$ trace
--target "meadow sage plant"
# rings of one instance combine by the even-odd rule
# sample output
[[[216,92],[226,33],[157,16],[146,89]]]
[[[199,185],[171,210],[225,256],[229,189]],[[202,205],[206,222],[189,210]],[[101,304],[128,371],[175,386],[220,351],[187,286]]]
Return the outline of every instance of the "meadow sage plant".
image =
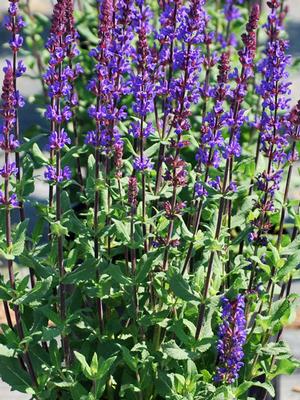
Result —
[[[11,388],[41,400],[156,399],[264,399],[275,396],[274,379],[283,374],[290,374],[300,365],[282,339],[283,328],[292,321],[297,298],[293,293],[293,280],[299,277],[300,241],[299,231],[300,199],[295,199],[300,131],[300,102],[293,104],[290,97],[288,40],[284,30],[287,10],[284,0],[260,2],[196,0],[55,0],[51,20],[34,13],[31,2],[9,0],[4,26],[10,33],[10,55],[5,62],[0,111],[1,119],[0,255],[7,272],[0,276],[0,293],[4,321],[0,328],[0,376]],[[43,92],[30,99],[30,105],[41,116],[27,132],[18,109],[26,104],[17,87],[27,69],[28,75],[40,82]],[[37,184],[42,185],[46,195],[41,198]]]

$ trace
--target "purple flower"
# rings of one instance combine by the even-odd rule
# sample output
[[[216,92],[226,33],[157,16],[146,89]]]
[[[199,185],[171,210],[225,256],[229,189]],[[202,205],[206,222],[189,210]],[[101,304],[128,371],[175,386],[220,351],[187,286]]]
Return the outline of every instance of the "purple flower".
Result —
[[[51,133],[49,141],[50,143],[50,148],[53,149],[57,150],[61,149],[67,144],[71,144],[71,140],[68,136],[64,129],[62,129],[60,133],[56,132],[56,131]]]
[[[230,181],[229,187],[228,185],[227,191],[232,192],[237,192],[237,183],[232,181],[231,183]]]
[[[17,15],[18,9],[18,3],[15,1],[11,1],[9,5],[9,7],[8,11],[9,15],[14,17],[15,16]]]
[[[223,53],[218,65],[219,73],[217,79],[217,87],[212,91],[212,95],[215,99],[215,105],[213,111],[206,114],[201,127],[201,144],[196,154],[196,160],[200,165],[204,165],[208,168],[210,167],[219,168],[221,161],[221,156],[224,145],[224,139],[222,135],[222,127],[226,124],[227,120],[223,113],[223,104],[229,93],[228,81],[230,69],[229,53]]]
[[[2,205],[8,207],[12,207],[14,208],[19,206],[19,202],[18,202],[16,194],[13,194],[6,200],[4,193],[0,190],[0,205]]]
[[[19,141],[15,139],[15,137],[13,134],[9,135],[8,140],[6,140],[4,135],[0,134],[0,148],[4,151],[11,152],[18,148],[19,146]]]
[[[226,0],[224,8],[224,12],[225,16],[228,21],[232,21],[240,18],[241,14],[239,9],[235,6],[235,1],[233,0]],[[241,4],[244,1],[240,1]]]
[[[224,158],[237,157],[239,157],[241,154],[241,147],[237,139],[237,137],[234,137],[230,143],[224,148]]]
[[[145,127],[144,126],[142,130],[141,127],[141,123],[139,120],[138,122],[134,122],[130,124],[130,127],[128,132],[134,136],[136,138],[140,138],[142,134],[142,137],[147,138],[152,134],[155,132],[154,128],[151,122],[148,122]]]
[[[61,111],[57,112],[56,108],[54,108],[48,104],[47,109],[45,112],[45,116],[46,118],[59,124],[61,124],[66,121],[69,121],[72,117],[72,112],[69,106],[65,106]]]
[[[23,37],[18,34],[16,34],[14,39],[11,39],[9,43],[11,48],[14,53],[18,52],[22,46],[24,41]]]
[[[114,146],[114,165],[117,171],[116,172],[116,176],[117,178],[121,178],[122,176],[121,167],[122,169],[123,163],[123,156],[124,148],[124,144],[121,140],[117,142],[116,142]]]
[[[135,158],[133,162],[133,168],[138,171],[142,172],[144,171],[153,169],[153,164],[149,158],[145,156],[142,157],[144,158],[139,157]]]
[[[5,179],[6,179],[13,175],[17,174],[18,170],[18,169],[15,162],[11,163],[6,164],[3,168],[0,168],[0,176],[1,176]]]
[[[20,16],[16,16],[18,17],[14,20],[11,15],[4,17],[4,25],[6,29],[10,32],[14,32],[16,33],[21,31],[26,25],[22,17]]]
[[[60,183],[64,181],[69,180],[72,178],[72,174],[71,169],[67,166],[62,169],[59,175],[57,175],[56,168],[52,166],[47,166],[45,171],[44,176],[47,181],[51,183]]]
[[[230,384],[236,381],[239,376],[239,371],[244,364],[242,361],[244,356],[243,347],[246,340],[246,330],[245,307],[245,300],[243,295],[239,295],[235,300],[231,301],[225,297],[222,298],[222,324],[220,325],[218,334],[219,338],[217,347],[219,359],[218,363],[217,372],[215,379],[218,382]]]
[[[26,67],[23,61],[21,60],[19,60],[17,65],[16,72],[16,76],[17,78],[22,76],[26,71]],[[10,61],[8,60],[6,60],[6,65],[3,69],[4,74],[5,73],[10,70],[12,70],[12,65]]]
[[[214,189],[220,191],[222,191],[222,181],[220,176],[218,176],[213,180],[209,181],[209,185]]]
[[[207,16],[205,11],[203,7],[207,1],[203,0],[191,0],[189,6],[182,7],[181,11],[182,15],[181,23],[178,30],[178,39],[190,44],[198,44],[203,42],[205,37],[204,32],[206,25],[206,20]]]
[[[252,227],[255,229],[251,236],[251,240],[256,242],[257,245],[267,243],[267,234],[272,227],[272,225],[269,214],[275,212],[274,198],[276,193],[279,189],[283,173],[282,169],[287,158],[286,150],[288,146],[288,139],[291,123],[288,112],[289,108],[289,98],[287,97],[290,93],[288,79],[287,67],[290,61],[290,57],[285,54],[289,43],[280,37],[284,12],[281,13],[280,3],[272,0],[268,2],[269,12],[267,23],[265,26],[268,37],[264,59],[259,63],[258,68],[263,77],[261,83],[257,88],[257,92],[262,98],[262,102],[263,110],[260,121],[257,125],[260,132],[261,151],[267,160],[267,169],[257,176],[257,188],[261,192],[258,200],[254,206],[260,211],[260,216],[252,222]]]
[[[86,144],[92,145],[92,146],[101,148],[108,154],[113,154],[115,149],[116,144],[120,144],[120,135],[118,129],[115,127],[112,133],[110,130],[104,129],[100,130],[98,133],[95,131],[89,131],[86,136],[85,141]]]
[[[220,153],[218,150],[213,150],[211,151],[207,149],[199,148],[197,153],[195,157],[197,162],[204,165],[208,166],[213,166],[214,168],[218,168],[221,162]]]
[[[95,131],[88,131],[85,139],[85,143],[96,147],[100,147],[101,143],[101,141],[100,136],[98,140],[97,135]]]
[[[208,195],[208,193],[204,186],[200,183],[196,183],[194,188],[196,197],[207,197]]]

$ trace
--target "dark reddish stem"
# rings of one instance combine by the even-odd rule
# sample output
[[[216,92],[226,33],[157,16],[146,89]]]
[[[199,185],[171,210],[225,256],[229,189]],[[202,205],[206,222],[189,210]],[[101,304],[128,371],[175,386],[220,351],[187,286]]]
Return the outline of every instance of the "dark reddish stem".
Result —
[[[96,184],[94,200],[94,255],[96,260],[100,259],[99,258],[99,245],[98,230],[99,222],[98,224],[99,214],[99,210],[100,194],[98,186],[98,182],[100,177],[100,149],[97,147],[95,151],[95,184]],[[97,311],[98,315],[99,325],[100,334],[103,334],[104,330],[104,325],[103,306],[102,299],[97,298]],[[100,135],[100,125],[97,120],[97,128],[96,130],[97,134],[98,139]],[[100,96],[97,99],[97,110],[99,110],[101,102],[100,101]],[[96,277],[98,282],[100,278],[100,273],[97,267]],[[99,90],[101,86],[99,82]],[[99,93],[102,91],[100,90]]]
[[[15,153],[15,159],[17,171],[16,176],[17,183],[20,185],[22,172],[21,171],[21,165],[20,154],[17,150]],[[16,74],[17,68],[17,52],[13,50],[13,77],[14,91],[17,92],[17,78]],[[14,131],[16,140],[20,141],[20,135],[19,114],[17,106],[15,109],[15,120]],[[21,222],[25,221],[25,211],[23,199],[21,198],[19,201],[19,214]],[[16,16],[13,16],[12,19],[13,26],[12,35],[13,40],[15,40],[16,34]],[[35,285],[35,279],[34,270],[30,267],[30,278],[32,289]]]

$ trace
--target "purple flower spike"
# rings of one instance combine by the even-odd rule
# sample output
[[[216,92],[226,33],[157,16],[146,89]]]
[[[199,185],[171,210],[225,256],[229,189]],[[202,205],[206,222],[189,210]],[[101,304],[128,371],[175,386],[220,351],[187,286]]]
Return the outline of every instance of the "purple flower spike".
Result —
[[[137,181],[136,177],[131,177],[129,178],[128,187],[128,202],[131,207],[135,207],[137,206],[137,202],[138,190]]]
[[[217,368],[217,373],[215,377],[215,381],[230,384],[236,381],[239,376],[239,371],[244,364],[242,362],[244,355],[243,349],[246,339],[245,299],[243,295],[239,295],[235,300],[231,301],[225,297],[222,298],[222,320],[223,322],[219,328],[219,334],[218,332],[219,339],[217,348],[219,357],[219,365]]]

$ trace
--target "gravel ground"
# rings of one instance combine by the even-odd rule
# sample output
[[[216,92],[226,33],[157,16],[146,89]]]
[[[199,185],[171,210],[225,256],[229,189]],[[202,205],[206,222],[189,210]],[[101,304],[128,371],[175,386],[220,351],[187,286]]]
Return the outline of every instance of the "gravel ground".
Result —
[[[287,27],[291,42],[290,51],[293,57],[300,57],[300,43],[299,39],[300,27],[300,0],[287,0],[290,9],[288,26]],[[300,400],[300,371],[290,377],[282,377],[280,383],[280,400]],[[289,344],[295,356],[300,360],[300,330],[296,329],[288,329],[284,332],[283,337]],[[7,385],[0,380],[0,400],[29,400],[30,396],[10,391]],[[20,89],[23,94],[28,97],[40,90],[41,87],[38,81],[27,78],[23,78],[20,83]],[[38,118],[36,111],[27,105],[21,115],[22,123],[24,127],[29,127],[32,120]],[[300,72],[291,74],[291,79],[293,83],[292,88],[292,100],[294,104],[300,97]],[[38,12],[48,13],[51,0],[31,0],[32,9]],[[36,189],[35,198],[44,199],[47,191],[42,183],[38,183]],[[0,50],[0,83],[2,80],[2,66],[8,50]],[[0,17],[7,7],[7,1],[0,0]],[[300,281],[294,285],[294,290],[300,295]],[[5,35],[1,29],[1,40],[0,47],[5,41]],[[300,198],[300,193],[298,190],[293,193],[295,197]]]

